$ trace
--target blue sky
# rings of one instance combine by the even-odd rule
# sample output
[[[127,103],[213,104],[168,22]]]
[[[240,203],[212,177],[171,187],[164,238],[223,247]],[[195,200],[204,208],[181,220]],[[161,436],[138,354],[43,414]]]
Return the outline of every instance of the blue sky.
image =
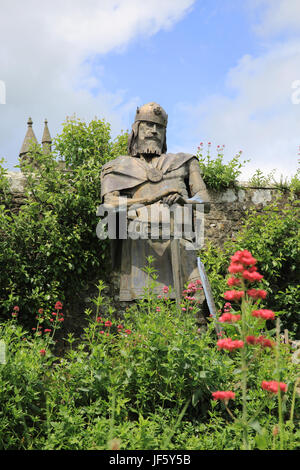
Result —
[[[35,135],[40,141],[43,130],[43,121],[47,116],[51,135],[58,133],[66,117],[75,113],[80,118],[89,120],[97,116],[111,122],[113,135],[131,127],[137,106],[153,100],[160,103],[169,115],[168,134],[168,152],[182,151],[195,153],[200,142],[212,141],[213,155],[217,145],[225,145],[225,161],[230,160],[238,150],[243,150],[243,157],[250,160],[243,172],[243,179],[247,179],[258,167],[267,173],[276,167],[278,175],[290,176],[296,172],[300,134],[300,78],[300,2],[296,0],[149,0],[53,0],[41,8],[38,0],[27,0],[26,5],[16,0],[2,0],[0,23],[0,79],[6,86],[6,104],[0,104],[0,156],[5,157],[10,171],[17,163],[17,157],[25,134],[28,115],[33,118]],[[16,7],[20,14],[15,16]]]

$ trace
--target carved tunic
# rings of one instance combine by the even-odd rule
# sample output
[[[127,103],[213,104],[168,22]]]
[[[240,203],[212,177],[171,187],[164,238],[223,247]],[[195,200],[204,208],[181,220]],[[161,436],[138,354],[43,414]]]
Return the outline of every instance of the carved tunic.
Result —
[[[160,199],[168,193],[177,192],[187,199],[199,194],[202,201],[208,202],[209,198],[201,175],[198,161],[193,155],[182,153],[178,154],[168,154],[155,157],[148,163],[141,158],[127,157],[120,157],[104,166],[102,173],[102,195],[107,203],[111,196],[124,195],[131,198],[143,198],[151,200],[155,194]],[[121,271],[120,288],[120,300],[127,301],[142,297],[149,281],[147,275],[143,270],[146,264],[146,258],[151,255],[156,260],[153,264],[158,276],[155,291],[161,294],[163,285],[171,286],[173,294],[170,296],[175,298],[171,256],[170,239],[161,239],[163,224],[170,225],[170,209],[160,201],[137,209],[128,210],[128,219],[140,229],[146,238],[118,240],[117,245],[113,242],[115,260],[120,266]],[[193,243],[191,237],[185,235],[180,239],[181,275],[183,283],[196,281],[199,277],[196,261],[196,252],[186,248]],[[160,221],[160,230],[156,234],[158,239],[150,239],[150,215]],[[173,236],[172,216],[170,235]],[[177,205],[176,210],[186,210]]]

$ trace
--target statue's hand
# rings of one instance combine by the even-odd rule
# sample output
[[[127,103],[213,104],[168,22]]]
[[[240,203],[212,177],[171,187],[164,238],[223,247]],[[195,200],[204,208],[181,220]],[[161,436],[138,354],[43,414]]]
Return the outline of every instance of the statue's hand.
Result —
[[[178,193],[176,193],[167,196],[163,198],[163,203],[164,203],[170,206],[173,204],[178,204],[183,206],[183,205],[187,203],[187,201],[183,196]]]

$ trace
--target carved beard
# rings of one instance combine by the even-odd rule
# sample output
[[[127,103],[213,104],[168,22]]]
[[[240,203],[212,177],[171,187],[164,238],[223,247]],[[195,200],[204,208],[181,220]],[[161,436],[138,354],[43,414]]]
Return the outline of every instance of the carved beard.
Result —
[[[158,140],[152,138],[150,139],[142,139],[138,138],[137,147],[138,153],[141,154],[146,154],[161,155],[162,153],[162,143],[159,138]]]

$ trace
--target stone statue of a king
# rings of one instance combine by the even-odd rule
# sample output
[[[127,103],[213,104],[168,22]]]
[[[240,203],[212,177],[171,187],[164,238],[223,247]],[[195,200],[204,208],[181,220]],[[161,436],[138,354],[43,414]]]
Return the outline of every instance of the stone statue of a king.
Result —
[[[191,154],[183,153],[172,154],[167,152],[166,131],[168,116],[159,104],[152,102],[138,108],[128,142],[128,155],[120,156],[104,165],[101,174],[101,188],[103,205],[109,208],[118,208],[119,219],[124,225],[124,201],[126,202],[125,219],[128,224],[127,235],[118,236],[112,242],[113,267],[120,270],[120,301],[129,301],[143,297],[149,276],[143,269],[147,263],[146,258],[150,256],[154,258],[153,266],[157,272],[155,292],[161,294],[163,286],[170,286],[170,297],[176,298],[176,289],[183,289],[186,282],[195,282],[199,277],[196,260],[197,253],[193,244],[195,240],[195,205],[201,206],[203,213],[209,211],[209,197],[202,178],[197,158]],[[184,231],[180,230],[183,226],[191,228]]]

